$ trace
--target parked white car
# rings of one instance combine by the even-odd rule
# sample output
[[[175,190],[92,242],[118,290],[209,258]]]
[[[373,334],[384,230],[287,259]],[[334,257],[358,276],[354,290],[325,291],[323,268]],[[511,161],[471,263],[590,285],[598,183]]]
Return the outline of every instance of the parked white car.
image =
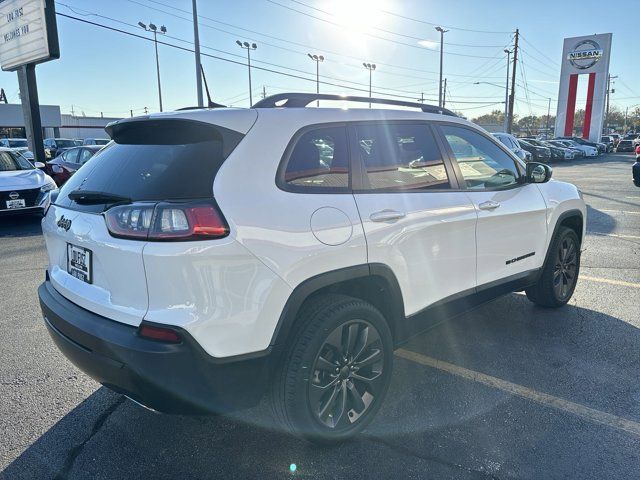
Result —
[[[0,216],[12,214],[39,213],[44,213],[49,206],[51,192],[57,188],[55,182],[46,174],[37,167],[45,167],[40,163],[36,163],[36,166],[20,155],[16,153],[11,149],[0,147]]]
[[[561,143],[567,147],[577,149],[583,152],[585,157],[594,157],[598,156],[598,152],[597,148],[587,145],[580,144],[572,140],[562,139],[564,140],[556,140]]]
[[[460,312],[507,292],[525,290],[532,302],[549,307],[561,307],[571,298],[578,275],[587,212],[577,187],[551,179],[549,166],[524,162],[482,129],[439,107],[376,99],[307,94],[284,94],[264,99],[250,109],[201,109],[162,113],[117,121],[106,127],[113,142],[98,153],[65,184],[42,222],[49,263],[39,296],[45,323],[55,343],[70,360],[102,384],[153,409],[169,412],[216,412],[251,406],[268,393],[276,414],[286,428],[309,439],[341,440],[356,434],[374,418],[390,385],[394,347],[447,314]],[[412,106],[420,110],[304,108],[318,99]]]

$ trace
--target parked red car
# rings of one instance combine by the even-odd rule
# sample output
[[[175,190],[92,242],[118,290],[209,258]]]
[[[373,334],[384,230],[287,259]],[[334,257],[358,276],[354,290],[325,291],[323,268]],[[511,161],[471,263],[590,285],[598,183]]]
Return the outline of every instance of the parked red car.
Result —
[[[63,184],[85,163],[104,147],[97,145],[87,145],[85,146],[71,148],[65,151],[55,158],[46,163],[46,171],[54,180],[59,187]]]

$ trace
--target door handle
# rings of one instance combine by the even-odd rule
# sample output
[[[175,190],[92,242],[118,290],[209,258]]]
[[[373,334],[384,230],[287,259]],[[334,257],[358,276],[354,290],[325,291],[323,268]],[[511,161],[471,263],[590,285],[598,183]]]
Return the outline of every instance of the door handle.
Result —
[[[390,209],[386,209],[381,211],[375,212],[370,215],[370,220],[374,222],[384,222],[388,221],[397,220],[405,217],[406,215],[405,213]]]
[[[499,202],[491,201],[486,201],[481,203],[478,206],[479,209],[484,210],[493,210],[501,206]]]

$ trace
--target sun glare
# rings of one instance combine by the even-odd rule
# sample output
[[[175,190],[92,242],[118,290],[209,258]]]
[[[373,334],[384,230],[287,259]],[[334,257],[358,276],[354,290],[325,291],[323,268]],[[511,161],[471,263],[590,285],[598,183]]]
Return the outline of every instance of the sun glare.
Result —
[[[337,23],[355,30],[361,33],[367,31],[373,26],[377,26],[383,21],[383,15],[381,11],[385,2],[382,0],[332,0],[326,3],[326,10],[333,15]]]

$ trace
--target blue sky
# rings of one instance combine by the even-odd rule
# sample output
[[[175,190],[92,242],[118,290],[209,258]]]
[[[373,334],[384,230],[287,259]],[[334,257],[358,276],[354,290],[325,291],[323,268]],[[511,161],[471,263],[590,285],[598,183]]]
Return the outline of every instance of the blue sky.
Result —
[[[437,104],[438,35],[432,23],[451,27],[445,38],[444,73],[448,80],[448,107],[460,110],[470,118],[493,109],[503,109],[504,89],[491,85],[473,85],[476,80],[504,85],[507,65],[503,49],[511,44],[514,28],[520,28],[523,66],[518,75],[516,114],[546,114],[548,96],[554,109],[563,37],[613,32],[611,75],[618,75],[611,103],[623,108],[640,104],[640,60],[638,32],[637,0],[621,0],[610,5],[588,0],[562,1],[380,0],[198,0],[202,52],[244,64],[247,54],[234,43],[236,39],[258,43],[258,49],[252,53],[252,65],[314,80],[310,81],[257,69],[252,70],[254,102],[265,86],[267,94],[289,91],[315,91],[315,64],[305,55],[309,52],[322,54],[327,58],[321,65],[321,80],[335,85],[321,85],[321,92],[367,95],[368,73],[362,66],[363,61],[377,63],[372,89],[380,94],[406,100],[423,96]],[[126,116],[132,108],[137,115],[147,106],[151,112],[158,109],[153,44],[144,40],[58,16],[61,59],[37,66],[40,103],[60,105],[64,113],[73,111],[87,115]],[[169,34],[161,40],[192,49],[191,0],[57,0],[57,12],[143,35],[149,35],[135,25],[140,21],[166,25]],[[173,109],[196,104],[194,54],[160,45],[160,58],[164,108]],[[203,64],[214,100],[236,106],[248,106],[247,66],[203,56]],[[19,101],[16,73],[1,72],[0,81],[11,103]],[[586,94],[578,94],[579,109]]]

